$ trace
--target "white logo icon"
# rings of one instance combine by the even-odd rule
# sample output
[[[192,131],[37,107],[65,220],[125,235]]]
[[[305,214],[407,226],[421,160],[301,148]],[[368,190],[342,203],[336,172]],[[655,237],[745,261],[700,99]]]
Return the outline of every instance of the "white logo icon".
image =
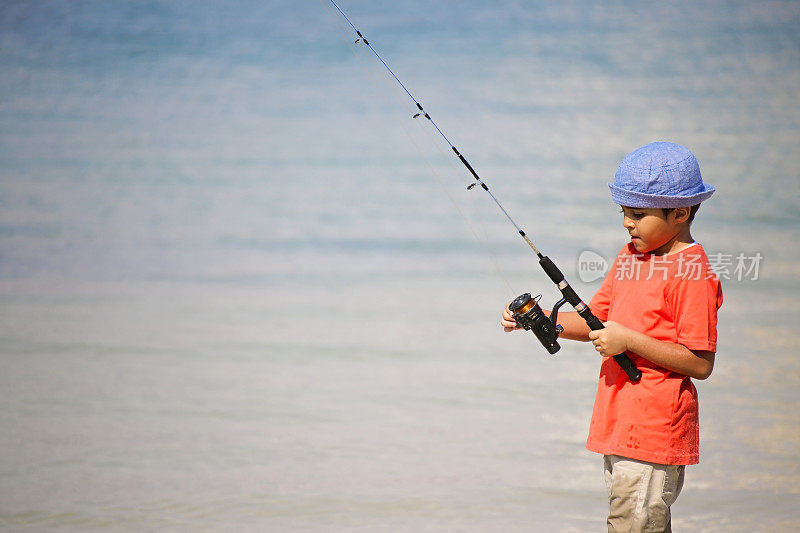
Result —
[[[605,277],[609,267],[608,263],[605,258],[593,251],[589,250],[585,250],[580,253],[578,260],[578,275],[581,281],[585,283],[589,283]]]

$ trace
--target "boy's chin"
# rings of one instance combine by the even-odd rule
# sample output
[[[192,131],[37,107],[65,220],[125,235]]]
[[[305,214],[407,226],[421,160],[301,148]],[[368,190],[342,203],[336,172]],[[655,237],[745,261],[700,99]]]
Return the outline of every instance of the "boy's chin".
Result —
[[[631,238],[631,244],[637,252],[642,253],[646,253],[650,251],[650,250],[646,243],[637,238]]]

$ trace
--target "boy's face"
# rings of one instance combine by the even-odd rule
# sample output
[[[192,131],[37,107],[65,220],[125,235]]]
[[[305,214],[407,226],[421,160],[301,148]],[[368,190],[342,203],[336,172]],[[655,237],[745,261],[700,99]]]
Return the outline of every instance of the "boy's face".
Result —
[[[676,237],[680,232],[685,221],[688,216],[681,216],[686,209],[679,208],[671,210],[665,215],[663,208],[637,208],[622,206],[623,225],[628,231],[633,245],[637,252],[659,254],[667,253]]]

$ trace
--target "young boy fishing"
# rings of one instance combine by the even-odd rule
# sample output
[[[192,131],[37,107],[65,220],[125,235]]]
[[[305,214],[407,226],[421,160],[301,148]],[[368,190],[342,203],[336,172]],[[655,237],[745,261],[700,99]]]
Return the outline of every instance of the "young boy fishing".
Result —
[[[627,155],[618,167],[613,184],[609,184],[613,201],[622,207],[623,225],[631,241],[623,247],[589,306],[593,314],[603,321],[606,328],[592,332],[577,312],[559,313],[558,320],[564,329],[561,338],[591,342],[603,358],[586,448],[604,455],[605,476],[609,505],[607,523],[609,532],[671,531],[670,507],[682,489],[685,466],[699,462],[698,394],[690,378],[707,379],[713,370],[716,347],[717,312],[722,303],[722,289],[702,248],[691,236],[691,224],[699,205],[713,194],[715,188],[703,183],[696,157],[686,148],[673,143],[657,142],[643,146]],[[625,352],[642,372],[640,381],[633,383],[611,357]],[[506,332],[519,328],[507,306],[500,321]]]

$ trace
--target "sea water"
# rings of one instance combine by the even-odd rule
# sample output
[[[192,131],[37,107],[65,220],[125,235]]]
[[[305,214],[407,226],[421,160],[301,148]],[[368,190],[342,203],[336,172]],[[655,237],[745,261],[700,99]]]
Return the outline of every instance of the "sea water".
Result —
[[[328,2],[154,2],[4,3],[0,10],[0,521],[3,530],[362,531],[602,531],[606,507],[601,458],[583,449],[600,362],[590,346],[565,341],[559,354],[550,357],[529,333],[504,334],[497,323],[504,304],[521,292],[543,293],[545,307],[558,295],[515,230],[481,189],[465,190],[472,179],[428,121],[411,119],[417,108]],[[701,463],[688,469],[685,488],[673,510],[676,531],[786,531],[800,528],[800,351],[797,344],[800,205],[800,9],[796,2],[340,2],[342,7],[544,253],[552,256],[587,301],[599,285],[578,262],[582,252],[609,261],[627,239],[606,186],[624,153],[653,140],[672,140],[692,148],[716,194],[700,209],[693,230],[724,278],[717,361],[710,380],[698,383],[701,407]]]

